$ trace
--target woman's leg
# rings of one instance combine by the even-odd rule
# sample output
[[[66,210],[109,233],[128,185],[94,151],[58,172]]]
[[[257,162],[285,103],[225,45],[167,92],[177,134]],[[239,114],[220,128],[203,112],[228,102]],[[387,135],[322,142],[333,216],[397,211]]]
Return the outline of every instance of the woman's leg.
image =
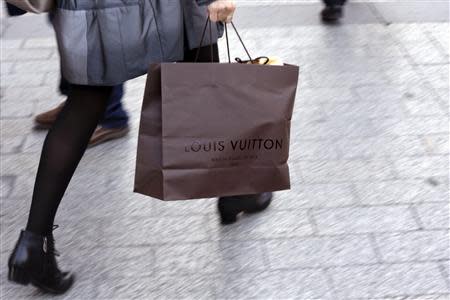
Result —
[[[111,91],[111,87],[99,87],[79,86],[73,85],[65,106],[47,135],[44,143],[35,183],[30,212],[26,229],[35,234],[43,236],[51,233],[54,219],[57,209],[75,170],[88,145],[89,140],[99,121],[104,114]]]
[[[31,283],[46,292],[57,294],[65,293],[72,285],[75,277],[69,272],[62,272],[59,268],[55,258],[56,253],[52,231],[54,218],[60,202],[76,168],[87,147],[90,138],[105,110],[111,93],[111,87],[99,87],[79,86],[73,85],[71,89],[67,102],[47,135],[44,143],[34,188],[31,207],[26,230],[22,231],[14,250],[8,261],[9,271],[8,276],[9,280],[25,285]]]

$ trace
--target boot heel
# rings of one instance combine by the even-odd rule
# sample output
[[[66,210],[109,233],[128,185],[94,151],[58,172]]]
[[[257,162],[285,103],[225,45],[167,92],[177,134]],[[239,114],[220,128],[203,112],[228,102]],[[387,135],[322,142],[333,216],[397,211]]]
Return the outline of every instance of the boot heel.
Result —
[[[19,284],[26,285],[30,282],[30,278],[28,273],[24,270],[23,269],[12,266],[11,266],[9,270],[8,277],[9,280],[15,282]]]

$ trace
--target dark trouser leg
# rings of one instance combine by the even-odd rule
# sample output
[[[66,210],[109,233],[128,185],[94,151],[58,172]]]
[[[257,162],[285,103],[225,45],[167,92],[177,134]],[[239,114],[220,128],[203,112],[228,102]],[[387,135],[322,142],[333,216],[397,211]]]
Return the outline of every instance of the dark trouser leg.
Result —
[[[322,10],[321,15],[322,21],[325,23],[331,23],[331,24],[335,23],[340,20],[343,16],[343,5],[345,4],[346,0],[323,0],[325,4],[325,8]]]
[[[324,2],[326,6],[330,6],[343,5],[345,4],[346,0],[323,0],[323,2]]]
[[[8,3],[6,3],[6,5],[7,11],[9,16],[19,16],[27,13],[27,12],[21,9],[20,9],[13,5]]]
[[[70,92],[70,86],[71,86],[69,82],[62,76],[62,73],[60,79],[59,88],[60,94],[65,95],[63,96],[68,96]]]
[[[112,129],[113,128],[122,128],[127,126],[129,118],[126,112],[123,107],[122,103],[122,99],[124,94],[124,85],[122,84],[113,87],[106,111],[103,118],[100,122],[101,127]]]
[[[45,235],[51,232],[56,211],[75,170],[87,147],[89,140],[99,121],[103,117],[111,91],[111,87],[93,87],[72,85],[66,104],[48,133],[44,143],[37,174],[27,226],[27,230],[39,235]]]

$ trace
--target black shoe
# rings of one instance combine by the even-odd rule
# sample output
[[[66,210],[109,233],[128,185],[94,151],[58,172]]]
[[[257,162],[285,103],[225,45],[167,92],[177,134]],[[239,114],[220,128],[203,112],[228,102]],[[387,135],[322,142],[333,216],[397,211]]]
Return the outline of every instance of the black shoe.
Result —
[[[60,271],[56,262],[55,255],[59,255],[55,249],[54,244],[54,239],[52,234],[45,236],[40,236],[28,231],[22,231],[14,250],[9,259],[8,265],[9,267],[8,280],[25,285],[30,283],[39,288],[45,292],[53,294],[61,294],[66,292],[73,284],[74,280],[74,276],[67,272]]]
[[[221,222],[223,225],[235,223],[237,220],[237,216],[241,213],[255,213],[260,212],[266,209],[270,204],[272,200],[273,194],[269,192],[255,195],[233,196],[227,197],[223,197],[219,198],[218,204],[218,208],[221,219]]]
[[[322,10],[321,15],[322,21],[326,23],[331,23],[336,22],[343,17],[343,7],[340,5],[336,5],[334,6],[327,6]]]

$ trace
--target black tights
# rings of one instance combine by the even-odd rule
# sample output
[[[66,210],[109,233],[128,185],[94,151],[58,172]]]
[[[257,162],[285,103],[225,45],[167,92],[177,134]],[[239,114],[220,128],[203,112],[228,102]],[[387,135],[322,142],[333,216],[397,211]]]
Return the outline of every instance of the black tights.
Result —
[[[43,147],[34,188],[31,207],[28,220],[27,230],[40,235],[48,235],[52,230],[54,220],[58,207],[70,181],[87,147],[89,141],[99,121],[103,117],[112,88],[108,87],[80,86],[73,85],[70,90],[70,94],[62,111],[47,135]],[[219,62],[217,43],[213,47],[213,59],[211,59],[211,46],[201,47],[197,62]],[[197,51],[193,49],[185,52],[185,62],[194,62]]]
[[[80,86],[74,85],[64,107],[53,126],[48,133],[43,146],[32,198],[32,202],[27,226],[27,230],[40,235],[46,235],[51,232],[56,211],[77,166],[86,149],[91,136],[105,111],[112,87],[104,87]]]

